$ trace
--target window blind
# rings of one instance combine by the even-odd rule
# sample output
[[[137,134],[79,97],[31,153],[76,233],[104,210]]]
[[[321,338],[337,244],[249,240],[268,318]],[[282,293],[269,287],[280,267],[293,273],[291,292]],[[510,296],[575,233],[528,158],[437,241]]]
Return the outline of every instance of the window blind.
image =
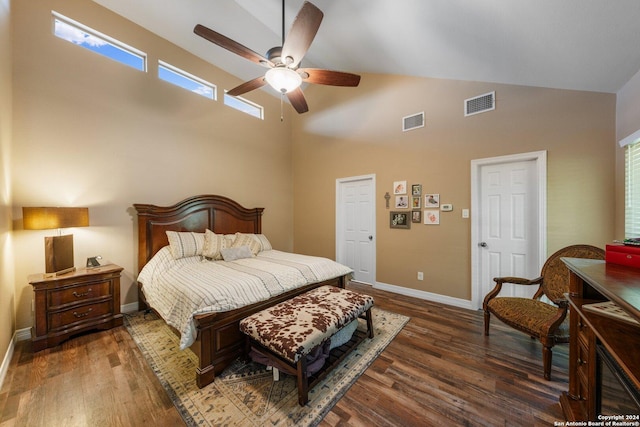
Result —
[[[640,237],[640,143],[626,145],[625,152],[625,238],[636,238]]]

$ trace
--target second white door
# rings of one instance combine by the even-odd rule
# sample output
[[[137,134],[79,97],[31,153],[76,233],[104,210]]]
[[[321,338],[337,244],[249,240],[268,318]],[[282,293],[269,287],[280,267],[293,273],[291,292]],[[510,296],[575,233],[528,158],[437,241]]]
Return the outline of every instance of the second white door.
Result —
[[[485,164],[479,164],[477,171],[477,216],[474,222],[475,234],[477,273],[474,278],[479,303],[495,285],[493,278],[509,276],[534,279],[539,275],[544,242],[544,219],[541,214],[541,195],[546,192],[539,189],[546,181],[540,177],[540,164],[546,161],[546,157],[540,152],[531,158],[526,155],[520,157],[488,160]],[[508,285],[504,285],[501,296],[531,297],[537,288]]]

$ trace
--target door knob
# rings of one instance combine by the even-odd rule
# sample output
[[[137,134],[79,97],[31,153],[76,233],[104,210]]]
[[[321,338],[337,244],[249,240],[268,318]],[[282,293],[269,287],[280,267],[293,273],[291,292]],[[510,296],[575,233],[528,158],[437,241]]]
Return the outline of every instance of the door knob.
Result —
[[[371,242],[373,238],[373,236],[371,235],[369,235],[368,238]]]
[[[481,247],[485,248],[489,246],[488,245],[486,242],[480,242],[478,245]]]

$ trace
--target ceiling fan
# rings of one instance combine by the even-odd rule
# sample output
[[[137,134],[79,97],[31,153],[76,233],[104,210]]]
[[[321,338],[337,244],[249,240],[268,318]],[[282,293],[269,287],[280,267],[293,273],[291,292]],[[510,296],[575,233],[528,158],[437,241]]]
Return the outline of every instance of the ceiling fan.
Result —
[[[287,97],[292,105],[298,113],[304,113],[308,111],[308,106],[300,86],[303,82],[324,85],[357,87],[361,76],[344,72],[313,68],[300,68],[300,63],[310,46],[319,28],[324,15],[322,11],[310,2],[305,1],[294,21],[285,40],[284,33],[284,13],[285,9],[283,0],[282,5],[282,46],[272,47],[264,57],[241,44],[225,36],[199,24],[194,27],[194,33],[223,48],[268,69],[264,75],[243,83],[227,92],[230,96],[237,96],[262,87],[268,84]]]

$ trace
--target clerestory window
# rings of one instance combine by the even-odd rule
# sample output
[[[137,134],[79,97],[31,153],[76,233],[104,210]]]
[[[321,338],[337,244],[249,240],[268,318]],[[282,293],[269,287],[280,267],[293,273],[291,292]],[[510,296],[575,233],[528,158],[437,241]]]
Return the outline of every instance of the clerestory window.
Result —
[[[145,53],[75,21],[52,10],[53,24],[53,31],[54,35],[62,39],[112,59],[141,71],[146,71],[146,55]]]

